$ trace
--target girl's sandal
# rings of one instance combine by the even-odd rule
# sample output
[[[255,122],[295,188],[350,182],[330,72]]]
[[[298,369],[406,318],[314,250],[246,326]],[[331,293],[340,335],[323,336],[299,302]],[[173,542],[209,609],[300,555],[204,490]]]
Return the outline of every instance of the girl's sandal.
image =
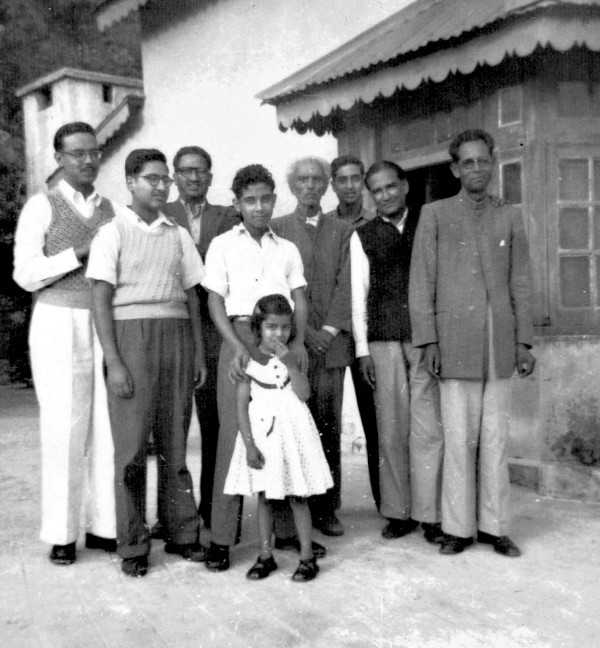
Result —
[[[319,567],[314,556],[313,558],[306,560],[301,560],[297,569],[291,579],[296,582],[305,582],[315,579],[319,571]]]
[[[277,565],[272,556],[266,559],[263,559],[259,556],[256,562],[246,574],[246,578],[250,580],[260,580],[266,578],[269,574],[277,569]]]

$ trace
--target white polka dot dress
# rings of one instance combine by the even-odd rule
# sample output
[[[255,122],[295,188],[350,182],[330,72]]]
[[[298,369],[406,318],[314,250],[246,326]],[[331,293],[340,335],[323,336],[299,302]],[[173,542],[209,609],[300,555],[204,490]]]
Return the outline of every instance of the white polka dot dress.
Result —
[[[306,404],[299,399],[292,388],[286,366],[276,357],[271,357],[265,366],[251,359],[245,371],[251,379],[250,392],[249,416],[254,442],[265,458],[265,464],[260,471],[247,466],[245,446],[241,434],[238,434],[224,490],[226,494],[249,495],[264,491],[267,499],[284,499],[287,495],[306,496],[321,494],[334,485],[315,423]]]

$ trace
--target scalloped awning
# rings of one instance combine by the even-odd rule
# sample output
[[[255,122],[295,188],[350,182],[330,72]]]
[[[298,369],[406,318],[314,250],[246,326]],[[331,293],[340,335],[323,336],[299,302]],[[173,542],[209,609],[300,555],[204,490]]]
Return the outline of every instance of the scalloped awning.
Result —
[[[573,0],[534,2],[511,0],[459,0],[441,3],[437,0],[418,0],[411,5],[319,60],[257,95],[263,102],[277,106],[277,118],[282,128],[289,128],[300,123],[306,124],[315,118],[328,116],[336,109],[349,110],[358,102],[369,104],[379,97],[389,97],[399,89],[413,90],[426,81],[441,82],[453,73],[469,74],[479,65],[497,65],[510,56],[525,57],[541,46],[564,52],[576,45],[584,45],[595,51],[600,50],[600,2]],[[409,47],[415,47],[420,42],[419,52],[407,53]],[[437,33],[433,31],[436,25],[443,26]],[[414,20],[406,21],[406,15],[413,16]],[[505,12],[498,14],[500,4]],[[395,48],[388,47],[389,43],[396,43]],[[473,31],[467,35],[465,26]],[[410,28],[410,36],[403,37]],[[494,25],[486,23],[491,18]]]

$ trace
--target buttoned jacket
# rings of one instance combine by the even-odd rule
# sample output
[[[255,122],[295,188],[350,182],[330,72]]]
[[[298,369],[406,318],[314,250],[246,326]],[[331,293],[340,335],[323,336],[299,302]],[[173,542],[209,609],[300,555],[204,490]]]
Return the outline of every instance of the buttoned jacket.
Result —
[[[348,224],[340,219],[325,215],[320,216],[316,227],[306,224],[304,217],[296,211],[287,215],[271,220],[271,226],[276,234],[292,242],[298,247],[304,267],[305,278],[307,282],[308,325],[318,330],[324,325],[335,327],[339,331],[325,356],[326,366],[330,368],[348,366],[352,361],[354,353],[351,331],[351,298],[349,242],[352,230]]]
[[[240,219],[233,207],[228,207],[217,205],[212,205],[206,202],[201,217],[201,226],[199,243],[196,247],[204,263],[209,245],[215,237],[227,231],[240,222]],[[199,285],[197,289],[200,305],[200,309],[206,355],[212,357],[218,357],[221,342],[221,337],[213,323],[208,310],[208,295],[206,290]],[[169,217],[190,232],[190,228],[186,211],[180,199],[165,205],[163,212]]]
[[[422,210],[413,248],[409,292],[409,303],[414,345],[420,346],[438,342],[441,356],[441,378],[480,379],[486,377],[488,354],[488,306],[491,310],[495,367],[497,377],[511,377],[516,365],[516,342],[531,346],[533,332],[531,307],[529,250],[520,211],[488,196],[482,209],[476,209],[473,201],[462,190],[457,196],[425,205]]]

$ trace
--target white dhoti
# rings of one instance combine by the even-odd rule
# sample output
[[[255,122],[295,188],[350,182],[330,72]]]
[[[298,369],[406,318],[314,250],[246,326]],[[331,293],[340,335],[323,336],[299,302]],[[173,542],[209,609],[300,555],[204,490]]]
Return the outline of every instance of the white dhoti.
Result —
[[[86,531],[104,538],[116,538],[113,444],[108,415],[106,392],[102,366],[102,351],[94,328],[91,310],[56,306],[38,302],[33,309],[29,339],[33,380],[40,408],[40,421],[42,460],[42,514],[41,539],[51,544],[62,545],[75,542],[79,536],[82,504],[86,506]]]

